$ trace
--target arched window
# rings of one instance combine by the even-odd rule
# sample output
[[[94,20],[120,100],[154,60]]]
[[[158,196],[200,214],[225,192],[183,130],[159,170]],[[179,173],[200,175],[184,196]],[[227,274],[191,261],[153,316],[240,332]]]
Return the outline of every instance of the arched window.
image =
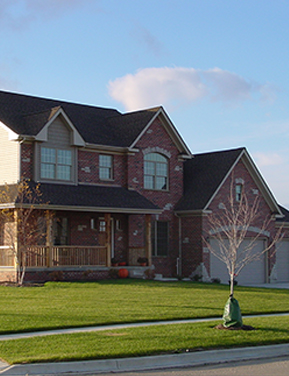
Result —
[[[144,156],[144,189],[164,190],[168,190],[168,162],[167,158],[158,153],[149,153]]]

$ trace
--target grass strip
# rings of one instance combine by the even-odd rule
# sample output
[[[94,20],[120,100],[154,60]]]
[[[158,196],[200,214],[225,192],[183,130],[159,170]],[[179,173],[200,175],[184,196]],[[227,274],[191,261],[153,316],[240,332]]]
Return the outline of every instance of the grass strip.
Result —
[[[115,280],[84,283],[50,282],[41,287],[25,287],[21,288],[0,286],[0,299],[1,303],[0,316],[0,334],[62,328],[90,326],[118,323],[182,319],[186,319],[202,317],[217,317],[222,316],[224,306],[229,294],[229,286],[180,281],[174,282],[164,282],[128,279],[124,280]],[[266,289],[236,286],[235,296],[239,301],[243,315],[248,314],[283,312],[289,312],[289,291],[278,289]]]
[[[244,324],[254,326],[256,330],[252,331],[231,331],[213,329],[220,322],[210,322],[202,323],[144,327],[104,331],[100,332],[80,333],[65,335],[58,335],[6,341],[0,342],[0,357],[10,364],[21,363],[48,362],[71,361],[130,357],[177,353],[193,351],[275,344],[289,342],[289,328],[288,317],[275,317],[247,318]]]

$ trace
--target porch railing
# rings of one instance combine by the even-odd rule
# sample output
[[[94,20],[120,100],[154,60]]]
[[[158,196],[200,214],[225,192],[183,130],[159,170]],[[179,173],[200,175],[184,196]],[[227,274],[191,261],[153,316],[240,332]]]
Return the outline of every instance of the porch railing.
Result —
[[[45,246],[29,246],[23,256],[25,259],[23,260],[26,267],[46,267],[79,266],[108,266],[107,253],[107,248],[104,246],[51,246],[53,247]],[[13,252],[9,246],[0,246],[0,266],[15,266],[15,258]],[[129,247],[129,257],[128,261],[129,265],[138,265],[137,259],[145,256],[145,249],[141,247]]]
[[[51,247],[45,246],[31,246],[23,256],[26,258],[25,263],[27,267],[44,267],[67,266],[107,266],[107,251],[105,246],[55,246]]]

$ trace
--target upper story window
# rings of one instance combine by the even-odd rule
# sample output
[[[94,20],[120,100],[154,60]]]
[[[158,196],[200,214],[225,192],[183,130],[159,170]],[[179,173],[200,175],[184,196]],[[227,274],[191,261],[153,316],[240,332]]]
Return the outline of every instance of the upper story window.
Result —
[[[241,184],[236,184],[235,190],[236,196],[236,201],[239,202],[241,201],[242,195],[243,185]]]
[[[57,180],[72,181],[72,151],[70,150],[59,149],[43,147],[41,149],[41,179],[52,179]]]
[[[165,157],[158,153],[149,153],[144,156],[144,189],[164,190],[168,190],[168,161]]]
[[[99,178],[102,180],[109,180],[113,179],[113,167],[112,169],[113,163],[113,159],[111,155],[99,155]]]

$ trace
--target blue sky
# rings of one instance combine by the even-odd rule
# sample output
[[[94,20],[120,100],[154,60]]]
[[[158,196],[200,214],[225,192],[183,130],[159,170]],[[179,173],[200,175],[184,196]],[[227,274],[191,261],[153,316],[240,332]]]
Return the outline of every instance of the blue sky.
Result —
[[[289,207],[289,50],[288,46],[289,24],[289,0],[70,0],[0,0],[0,89],[34,95],[115,108],[122,112],[163,105],[168,114],[193,153],[197,153],[245,146],[253,158],[279,203]]]

